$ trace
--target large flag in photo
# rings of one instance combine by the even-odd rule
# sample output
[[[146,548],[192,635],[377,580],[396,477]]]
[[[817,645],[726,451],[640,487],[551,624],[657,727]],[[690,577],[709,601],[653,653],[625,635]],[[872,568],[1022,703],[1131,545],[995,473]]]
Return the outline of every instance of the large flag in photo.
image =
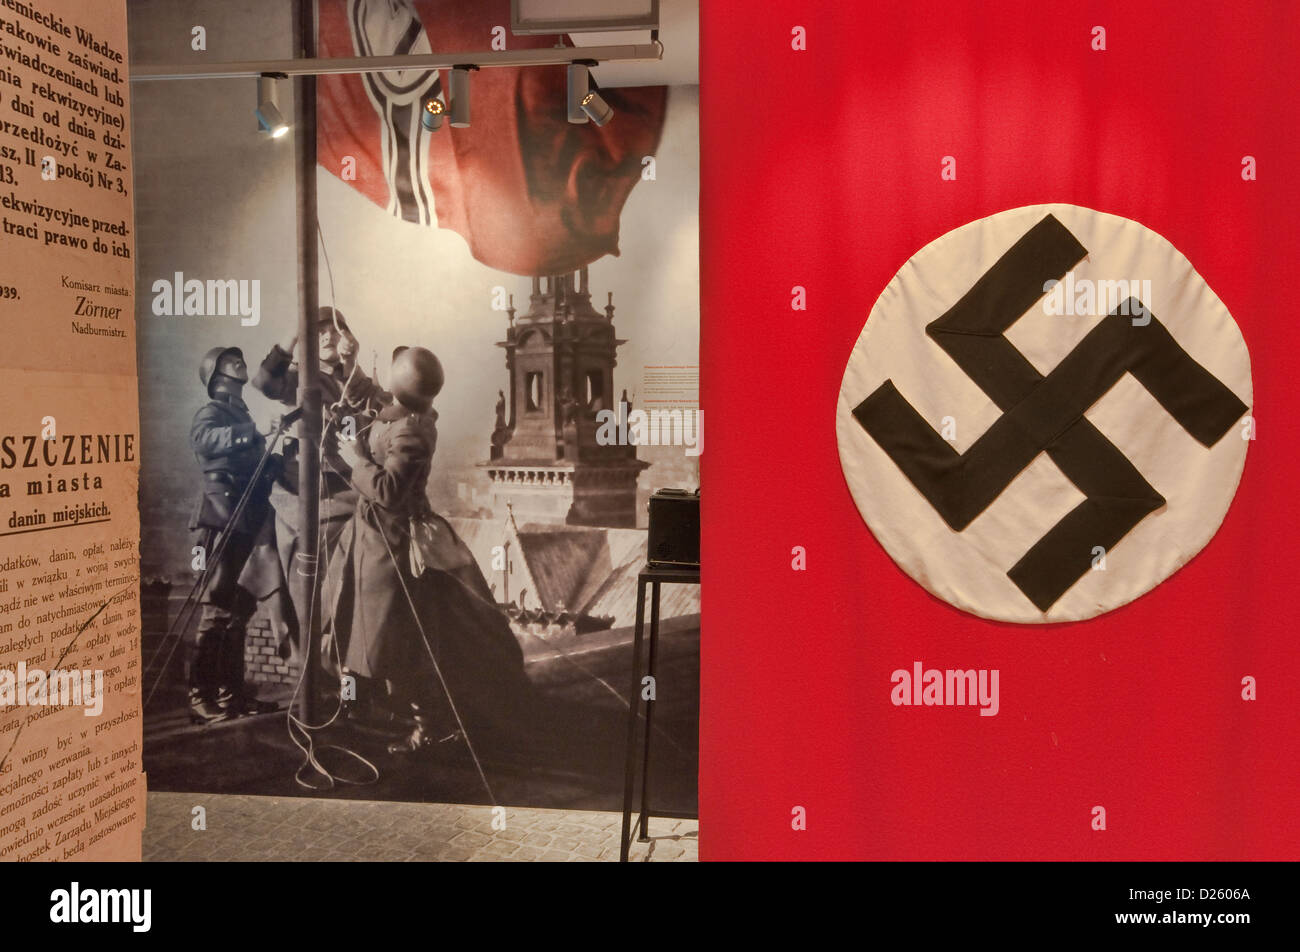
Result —
[[[643,158],[656,149],[665,117],[667,87],[601,90],[616,114],[606,126],[567,123],[565,66],[485,69],[471,73],[472,124],[467,128],[422,129],[420,105],[431,95],[447,101],[448,71],[407,70],[378,74],[321,76],[318,87],[318,162],[389,213],[409,223],[453,229],[466,240],[474,257],[490,267],[521,275],[563,274],[618,251],[620,214],[630,192],[641,176]],[[319,56],[338,57],[486,51],[493,45],[493,27],[506,26],[505,41],[511,49],[553,47],[566,36],[510,36],[509,0],[321,0],[319,7]]]

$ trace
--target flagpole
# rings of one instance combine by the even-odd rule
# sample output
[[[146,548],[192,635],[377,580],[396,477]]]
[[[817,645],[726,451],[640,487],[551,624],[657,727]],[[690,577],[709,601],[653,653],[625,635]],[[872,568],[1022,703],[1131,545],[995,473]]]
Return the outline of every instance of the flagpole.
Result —
[[[298,181],[297,212],[299,235],[299,276],[298,355],[299,405],[303,408],[299,448],[299,547],[293,582],[297,583],[294,601],[299,618],[299,636],[304,670],[300,717],[309,726],[317,723],[320,640],[318,583],[320,450],[322,431],[321,397],[319,387],[319,344],[315,326],[318,308],[317,177],[316,76],[304,73],[296,78],[295,101],[295,131]],[[316,54],[316,0],[299,0],[294,6],[300,58],[313,58]]]

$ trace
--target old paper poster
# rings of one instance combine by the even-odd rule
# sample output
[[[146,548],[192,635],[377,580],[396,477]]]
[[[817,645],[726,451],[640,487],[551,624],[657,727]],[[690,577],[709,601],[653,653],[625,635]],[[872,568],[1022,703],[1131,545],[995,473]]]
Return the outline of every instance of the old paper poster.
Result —
[[[138,468],[138,416],[134,314],[134,273],[125,10],[122,1],[0,0],[0,322],[5,340],[0,365],[0,860],[138,860],[145,809],[145,782],[141,768]]]

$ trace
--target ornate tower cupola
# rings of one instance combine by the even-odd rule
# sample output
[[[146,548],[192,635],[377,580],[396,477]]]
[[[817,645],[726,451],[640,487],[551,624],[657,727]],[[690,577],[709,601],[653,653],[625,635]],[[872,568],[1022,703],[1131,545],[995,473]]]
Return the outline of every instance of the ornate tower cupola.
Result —
[[[496,426],[491,438],[491,459],[485,465],[492,483],[494,509],[501,514],[509,502],[521,521],[619,527],[635,527],[637,477],[649,464],[637,459],[635,445],[602,445],[596,440],[602,411],[619,413],[613,380],[617,347],[626,342],[615,337],[612,292],[602,312],[593,307],[586,267],[575,273],[533,278],[528,312],[517,316],[511,301],[506,339],[497,345],[505,349],[509,386],[498,402]]]

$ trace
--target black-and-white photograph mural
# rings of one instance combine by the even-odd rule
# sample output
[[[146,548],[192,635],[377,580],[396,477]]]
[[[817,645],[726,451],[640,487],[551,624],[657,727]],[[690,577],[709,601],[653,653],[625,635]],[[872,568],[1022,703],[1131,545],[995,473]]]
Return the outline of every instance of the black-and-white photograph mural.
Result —
[[[304,36],[296,2],[130,0],[131,62],[216,64],[239,61],[569,48],[576,64],[324,74],[305,103],[302,80],[274,75],[133,83],[137,194],[145,763],[150,789],[619,810],[622,803],[638,574],[647,566],[647,500],[660,488],[697,489],[704,432],[698,406],[698,85],[693,63],[648,75],[639,63],[582,64],[585,36],[512,34],[509,0],[318,0],[315,36]],[[651,765],[657,809],[696,811],[700,610],[698,585],[666,585],[661,598]]]

